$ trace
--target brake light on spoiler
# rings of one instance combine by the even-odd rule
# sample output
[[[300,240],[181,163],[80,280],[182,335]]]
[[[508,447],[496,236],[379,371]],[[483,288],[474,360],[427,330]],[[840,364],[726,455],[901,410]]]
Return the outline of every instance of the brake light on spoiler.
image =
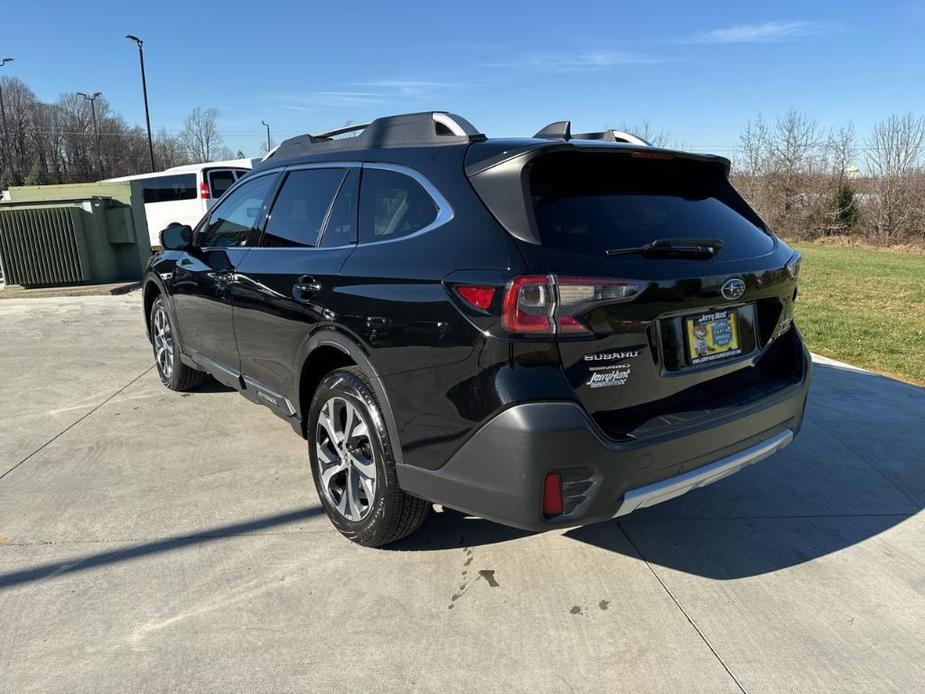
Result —
[[[591,332],[580,316],[599,305],[631,300],[645,288],[647,283],[635,280],[589,277],[551,275],[528,275],[516,277],[507,284],[502,304],[502,325],[508,332],[522,334],[578,334]]]

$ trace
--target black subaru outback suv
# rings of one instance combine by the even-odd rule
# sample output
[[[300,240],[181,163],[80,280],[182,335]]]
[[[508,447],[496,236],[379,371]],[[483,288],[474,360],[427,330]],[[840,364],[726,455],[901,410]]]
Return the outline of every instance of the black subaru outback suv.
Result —
[[[383,118],[362,126],[288,140],[227,192],[195,229],[174,225],[162,232],[163,251],[151,259],[144,287],[144,309],[161,379],[173,391],[195,388],[207,373],[285,419],[305,439],[316,490],[333,524],[348,538],[370,547],[392,542],[418,529],[435,502],[515,527],[538,530],[602,521],[677,496],[763,459],[789,443],[800,428],[810,382],[810,360],[791,318],[801,258],[771,231],[729,184],[727,159],[655,148],[626,132],[571,134],[568,122],[551,124],[529,139],[488,139],[456,114],[429,112]]]

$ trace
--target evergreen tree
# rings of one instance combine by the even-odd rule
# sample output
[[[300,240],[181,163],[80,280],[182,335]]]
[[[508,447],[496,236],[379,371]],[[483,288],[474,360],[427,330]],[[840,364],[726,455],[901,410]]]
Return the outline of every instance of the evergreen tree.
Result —
[[[849,231],[854,228],[858,220],[858,210],[854,195],[854,192],[848,183],[843,180],[836,189],[833,202],[835,216],[839,224],[843,226]]]

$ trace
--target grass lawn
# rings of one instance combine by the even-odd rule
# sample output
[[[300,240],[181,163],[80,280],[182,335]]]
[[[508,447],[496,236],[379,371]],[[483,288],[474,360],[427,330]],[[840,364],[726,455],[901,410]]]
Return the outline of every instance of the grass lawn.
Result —
[[[811,351],[873,370],[898,376],[925,385],[925,255],[847,247],[799,243],[794,245],[803,253],[799,295],[796,306],[796,321]]]

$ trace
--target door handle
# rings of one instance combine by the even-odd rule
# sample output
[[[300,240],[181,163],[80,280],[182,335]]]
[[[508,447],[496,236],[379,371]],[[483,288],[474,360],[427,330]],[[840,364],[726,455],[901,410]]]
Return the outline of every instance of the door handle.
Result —
[[[300,276],[292,288],[292,295],[295,300],[304,303],[309,303],[314,295],[318,294],[322,289],[322,285],[314,277],[308,276]]]

